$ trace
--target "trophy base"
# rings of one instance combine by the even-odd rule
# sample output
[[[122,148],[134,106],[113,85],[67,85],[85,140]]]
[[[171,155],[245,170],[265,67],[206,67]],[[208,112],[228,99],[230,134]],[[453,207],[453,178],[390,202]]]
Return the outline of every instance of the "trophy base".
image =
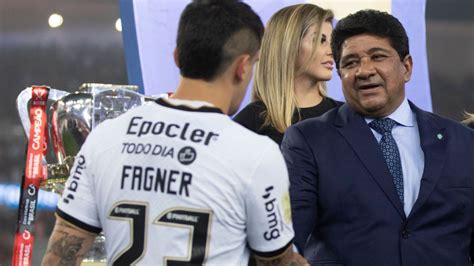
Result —
[[[95,240],[90,250],[85,256],[81,263],[82,266],[102,266],[107,265],[106,258],[105,237],[102,231],[95,239]]]
[[[40,188],[46,191],[55,193],[60,195],[63,193],[65,186],[65,185],[67,178],[49,178],[47,179],[42,181],[40,185]]]

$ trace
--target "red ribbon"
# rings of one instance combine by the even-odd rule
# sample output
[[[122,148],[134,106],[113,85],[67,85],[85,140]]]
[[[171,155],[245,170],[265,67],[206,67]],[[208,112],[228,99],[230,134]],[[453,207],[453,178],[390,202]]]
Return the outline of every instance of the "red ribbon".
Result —
[[[32,86],[32,94],[30,112],[30,119],[31,123],[27,150],[25,172],[22,181],[18,214],[17,228],[16,230],[13,255],[12,260],[12,265],[16,266],[31,265],[31,261],[34,242],[34,225],[37,203],[39,189],[41,181],[46,177],[44,172],[43,159],[47,151],[47,120],[46,109],[49,90],[48,86]]]

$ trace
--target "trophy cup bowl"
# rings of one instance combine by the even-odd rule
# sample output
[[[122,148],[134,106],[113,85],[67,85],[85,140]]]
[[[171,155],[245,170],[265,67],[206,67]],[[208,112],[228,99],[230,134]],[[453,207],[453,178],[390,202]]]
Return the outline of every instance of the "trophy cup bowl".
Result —
[[[136,106],[143,105],[146,101],[155,99],[138,94],[138,86],[86,83],[81,86],[76,92],[72,93],[54,89],[50,89],[48,102],[51,106],[48,113],[48,131],[54,152],[55,162],[48,162],[46,158],[43,163],[47,171],[47,179],[43,180],[41,184],[42,189],[60,194],[64,191],[65,182],[69,176],[75,157],[92,129],[104,120],[113,118]],[[101,264],[106,264],[105,239],[102,232],[96,239],[92,248],[83,261],[82,265]],[[30,121],[29,116],[29,102],[31,98],[31,87],[21,92],[17,99],[17,106],[22,124],[27,135],[29,134]]]

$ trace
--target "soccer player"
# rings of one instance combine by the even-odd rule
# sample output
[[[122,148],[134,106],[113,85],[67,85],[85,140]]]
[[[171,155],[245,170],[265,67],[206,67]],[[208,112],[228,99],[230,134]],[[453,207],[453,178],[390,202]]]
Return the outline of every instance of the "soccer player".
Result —
[[[257,264],[272,265],[284,265],[303,260],[292,252],[293,234],[288,192],[289,182],[285,163],[277,145],[267,137],[260,136],[233,122],[228,116],[238,109],[252,75],[254,65],[258,57],[263,28],[261,20],[247,4],[237,1],[193,1],[184,10],[180,19],[176,49],[174,55],[182,77],[178,87],[170,99],[161,98],[154,103],[135,108],[116,118],[103,122],[91,132],[78,154],[65,190],[56,210],[57,220],[43,261],[43,265],[78,265],[90,247],[96,234],[103,231],[106,237],[107,263],[114,265],[140,264],[145,265],[246,265],[250,254],[254,255]]]

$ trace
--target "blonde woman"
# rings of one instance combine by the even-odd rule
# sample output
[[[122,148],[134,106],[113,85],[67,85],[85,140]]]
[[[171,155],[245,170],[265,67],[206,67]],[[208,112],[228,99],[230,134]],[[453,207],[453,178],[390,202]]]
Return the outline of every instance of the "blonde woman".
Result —
[[[278,11],[272,16],[267,24],[261,46],[260,59],[257,64],[252,95],[252,102],[243,109],[234,119],[238,123],[259,134],[266,135],[281,145],[284,132],[290,125],[305,119],[321,115],[327,111],[342,104],[332,99],[327,96],[325,82],[331,79],[334,62],[330,46],[333,14],[330,10],[326,10],[311,4],[299,4],[286,7]]]

